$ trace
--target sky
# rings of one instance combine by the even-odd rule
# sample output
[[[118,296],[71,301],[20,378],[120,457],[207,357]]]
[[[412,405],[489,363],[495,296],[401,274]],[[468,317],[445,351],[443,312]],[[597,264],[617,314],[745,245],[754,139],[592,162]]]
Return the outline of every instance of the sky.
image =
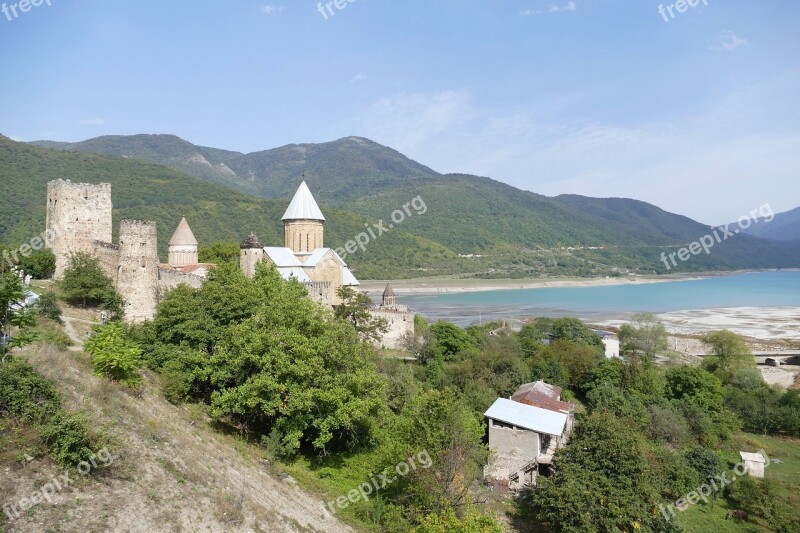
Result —
[[[0,76],[0,133],[17,140],[78,141],[102,135],[172,133],[198,145],[250,152],[296,143],[325,142],[352,135],[363,136],[393,148],[439,172],[475,173],[548,196],[569,193],[591,196],[635,198],[709,224],[728,223],[766,204],[776,213],[800,206],[800,6],[796,0],[690,0],[694,6],[673,0],[423,0],[357,0],[319,3],[311,0],[34,0],[39,6],[0,2]]]

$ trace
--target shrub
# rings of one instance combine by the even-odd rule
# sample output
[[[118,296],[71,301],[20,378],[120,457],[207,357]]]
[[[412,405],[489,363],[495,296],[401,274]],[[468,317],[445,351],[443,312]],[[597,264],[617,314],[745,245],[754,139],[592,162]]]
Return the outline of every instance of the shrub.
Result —
[[[80,415],[70,415],[59,412],[46,424],[41,429],[40,436],[47,445],[51,456],[56,462],[65,467],[76,467],[79,463],[92,455],[92,443],[89,435],[87,422]]]
[[[86,351],[91,355],[95,375],[109,378],[115,381],[119,381],[133,387],[137,386],[141,379],[139,371],[141,363],[141,351],[127,336],[122,326],[115,321],[105,326],[94,328],[91,336],[84,346]]]
[[[56,295],[53,291],[48,291],[41,294],[36,306],[39,315],[62,324],[61,315],[62,317],[62,312],[58,304],[58,299]]]
[[[12,359],[9,363],[0,364],[0,416],[11,416],[19,423],[31,423],[42,422],[53,416],[60,410],[61,404],[59,396],[52,383],[36,373],[28,363],[18,359]]]
[[[89,305],[103,305],[107,306],[121,303],[119,296],[114,288],[112,280],[105,274],[96,258],[84,253],[77,253],[70,257],[69,266],[65,271],[60,286],[63,291],[65,301],[71,304],[85,307]]]

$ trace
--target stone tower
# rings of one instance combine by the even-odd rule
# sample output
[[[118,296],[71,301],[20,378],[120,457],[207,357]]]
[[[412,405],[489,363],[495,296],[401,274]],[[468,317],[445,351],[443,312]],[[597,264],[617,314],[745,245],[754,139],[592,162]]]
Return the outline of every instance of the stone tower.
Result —
[[[169,242],[169,249],[168,264],[174,267],[180,267],[198,264],[198,243],[185,217],[183,217]]]
[[[382,301],[383,301],[382,305],[385,307],[396,307],[396,296],[391,285],[387,283],[386,287],[383,293]]]
[[[56,258],[55,279],[61,278],[72,254],[78,252],[93,254],[96,242],[112,243],[112,214],[111,185],[107,183],[97,185],[58,180],[48,182],[46,226],[46,246],[52,250]]]
[[[282,218],[284,223],[285,241],[285,247],[289,248],[296,254],[312,253],[315,249],[323,247],[323,224],[325,219],[306,183],[303,181]]]
[[[119,261],[117,278],[117,288],[125,302],[126,321],[136,323],[150,319],[154,316],[158,298],[159,260],[157,250],[157,232],[156,223],[133,220],[123,220],[120,225],[119,246]]]
[[[257,236],[252,231],[240,247],[240,265],[243,272],[248,278],[252,278],[255,274],[256,265],[260,262],[264,260],[264,249]]]

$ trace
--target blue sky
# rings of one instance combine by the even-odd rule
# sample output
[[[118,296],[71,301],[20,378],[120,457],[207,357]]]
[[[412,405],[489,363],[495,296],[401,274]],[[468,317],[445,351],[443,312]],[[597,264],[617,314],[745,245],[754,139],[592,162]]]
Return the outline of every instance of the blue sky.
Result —
[[[75,141],[106,134],[173,133],[197,144],[249,152],[300,142],[324,142],[351,135],[364,136],[390,146],[439,171],[480,174],[549,196],[563,193],[633,197],[710,224],[728,222],[767,202],[776,213],[800,204],[800,2],[785,0],[702,0],[671,18],[666,8],[676,0],[535,1],[531,0],[356,0],[320,14],[317,2],[302,0],[155,1],[89,0],[44,0],[40,6],[0,16],[0,132],[18,140],[46,139]]]

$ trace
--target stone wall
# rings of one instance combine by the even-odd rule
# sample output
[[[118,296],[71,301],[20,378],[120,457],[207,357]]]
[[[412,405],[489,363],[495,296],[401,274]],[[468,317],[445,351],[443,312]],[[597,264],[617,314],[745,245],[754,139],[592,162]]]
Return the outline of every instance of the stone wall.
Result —
[[[318,248],[324,247],[323,242],[323,225],[321,221],[303,220],[296,221],[286,221],[284,225],[285,241],[285,246],[291,249],[296,253],[308,253],[312,252]]]
[[[386,319],[389,328],[380,341],[380,347],[387,349],[402,349],[404,340],[407,335],[414,333],[414,313],[410,312],[403,305],[403,309],[388,307],[377,307],[370,309],[370,313],[373,317]]]
[[[56,259],[55,279],[61,278],[72,254],[79,252],[91,254],[95,252],[95,241],[112,243],[112,214],[111,185],[106,183],[96,185],[59,180],[55,180],[48,183],[47,199],[46,246],[54,252]]]
[[[188,285],[190,287],[199,289],[203,285],[205,278],[191,274],[169,269],[160,268],[158,272],[159,274],[158,284],[159,290],[159,300],[171,290],[182,284]]]
[[[265,257],[264,250],[261,248],[242,248],[240,251],[240,266],[246,277],[253,278],[255,274],[256,266],[259,262],[263,261]]]
[[[150,221],[122,220],[120,227],[119,262],[117,280],[117,288],[125,301],[126,320],[135,323],[150,319],[154,316],[158,298],[159,259],[157,252],[157,232],[156,223]]]
[[[306,288],[311,299],[327,307],[331,307],[333,285],[328,281],[314,281],[303,283]]]
[[[116,287],[119,262],[119,246],[111,243],[95,241],[94,246],[93,254],[98,260],[101,267],[108,277],[113,281]]]

